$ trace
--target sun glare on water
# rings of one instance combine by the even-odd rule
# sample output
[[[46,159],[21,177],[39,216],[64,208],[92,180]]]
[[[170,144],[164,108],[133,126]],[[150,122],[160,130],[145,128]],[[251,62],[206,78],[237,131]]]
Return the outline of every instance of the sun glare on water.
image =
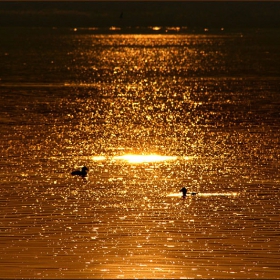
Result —
[[[94,156],[91,158],[95,161],[101,161],[106,160],[106,157],[102,156]]]
[[[124,154],[126,155],[116,156],[112,157],[113,160],[119,160],[126,161],[129,163],[136,163],[155,162],[170,161],[178,159],[177,158],[177,156],[171,156],[153,155],[140,155],[128,154]],[[105,160],[106,158],[102,156],[94,156],[93,159],[94,160],[96,161],[101,160]]]
[[[151,162],[168,161],[172,160],[176,160],[178,158],[175,156],[170,156],[152,155],[140,155],[126,154],[128,155],[116,156],[113,159],[124,160],[130,163],[138,163]]]

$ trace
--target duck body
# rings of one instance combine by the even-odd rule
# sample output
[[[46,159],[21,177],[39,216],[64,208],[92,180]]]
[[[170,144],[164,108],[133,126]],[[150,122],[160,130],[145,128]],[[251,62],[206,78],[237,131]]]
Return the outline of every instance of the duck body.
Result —
[[[71,175],[74,175],[72,176],[77,175],[82,177],[86,177],[87,176],[87,172],[90,170],[85,166],[83,166],[81,170],[76,170],[72,172],[71,171]]]
[[[198,193],[194,192],[188,193],[188,191],[186,187],[184,187],[179,191],[182,192],[184,198],[185,197],[187,196],[185,195],[195,195]]]

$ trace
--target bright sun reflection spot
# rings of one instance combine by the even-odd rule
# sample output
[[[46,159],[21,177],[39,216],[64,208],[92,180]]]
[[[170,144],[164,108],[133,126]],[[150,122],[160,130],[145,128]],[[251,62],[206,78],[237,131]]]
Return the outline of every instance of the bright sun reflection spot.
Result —
[[[183,159],[186,160],[191,160],[195,158],[194,156],[184,156]]]
[[[91,158],[95,161],[101,161],[106,159],[106,157],[102,156],[94,156]]]
[[[175,156],[170,156],[152,155],[140,155],[126,154],[128,155],[116,156],[113,158],[119,160],[124,160],[130,163],[136,163],[151,162],[168,161],[172,160],[176,160],[178,158]]]
[[[117,160],[126,161],[129,163],[136,163],[155,162],[171,161],[178,160],[191,160],[195,157],[191,156],[182,156],[184,157],[176,156],[169,156],[153,154],[147,155],[127,154],[123,155],[117,156],[107,156],[109,157],[99,155],[93,156],[92,155],[92,160],[95,161]]]
[[[153,27],[148,27],[151,29],[155,31],[158,31],[162,28],[159,26],[151,26]]]

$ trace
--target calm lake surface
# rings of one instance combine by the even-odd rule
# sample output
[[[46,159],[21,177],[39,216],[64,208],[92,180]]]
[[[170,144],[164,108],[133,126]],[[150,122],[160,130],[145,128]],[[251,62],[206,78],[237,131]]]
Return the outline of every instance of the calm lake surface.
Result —
[[[143,35],[95,34],[93,30],[1,28],[0,60],[0,130],[0,278],[205,278],[279,278],[280,240],[280,169],[280,34],[279,30],[255,30],[207,32],[194,34],[149,34]],[[87,179],[71,176],[71,172],[85,165],[90,169]],[[183,198],[179,192],[183,185],[198,195]]]

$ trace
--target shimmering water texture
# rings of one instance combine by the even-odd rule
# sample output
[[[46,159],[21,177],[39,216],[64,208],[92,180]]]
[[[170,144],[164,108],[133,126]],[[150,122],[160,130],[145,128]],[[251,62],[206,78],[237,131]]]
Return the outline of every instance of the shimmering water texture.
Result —
[[[280,240],[279,173],[280,85],[280,60],[279,33],[260,33],[255,32],[185,35],[97,35],[69,30],[23,30],[13,33],[1,29],[2,40],[0,47],[1,65],[0,98],[1,146],[0,169],[0,278],[205,278],[279,278]],[[88,177],[72,176],[71,172],[85,166],[89,168]],[[198,195],[187,195],[184,199],[179,191],[184,186]]]

